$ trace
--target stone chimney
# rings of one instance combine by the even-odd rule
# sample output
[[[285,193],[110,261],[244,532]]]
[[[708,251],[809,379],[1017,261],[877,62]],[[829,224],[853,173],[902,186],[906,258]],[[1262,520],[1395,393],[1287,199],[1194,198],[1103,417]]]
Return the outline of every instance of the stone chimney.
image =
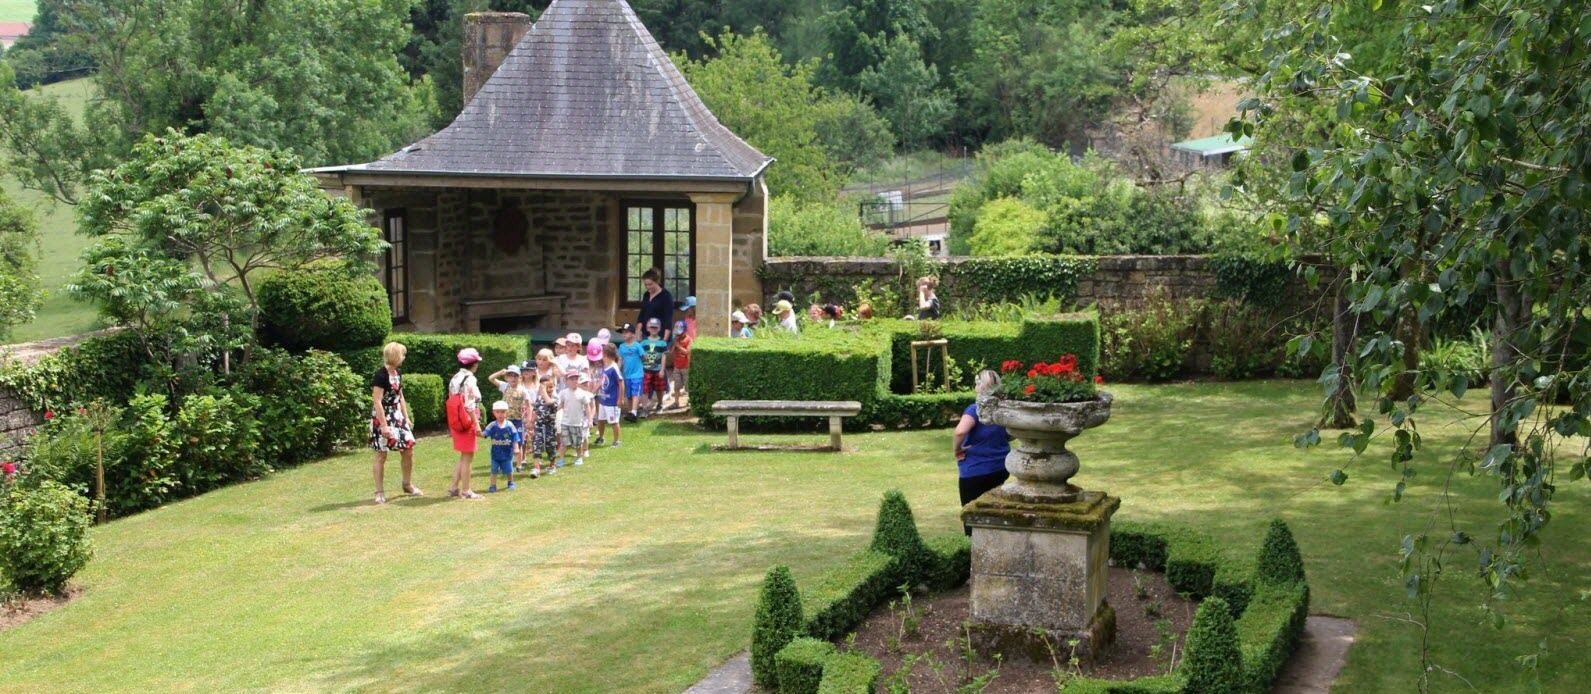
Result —
[[[467,14],[464,18],[462,39],[463,59],[463,104],[467,105],[531,27],[532,20],[527,14],[511,12],[481,12]]]

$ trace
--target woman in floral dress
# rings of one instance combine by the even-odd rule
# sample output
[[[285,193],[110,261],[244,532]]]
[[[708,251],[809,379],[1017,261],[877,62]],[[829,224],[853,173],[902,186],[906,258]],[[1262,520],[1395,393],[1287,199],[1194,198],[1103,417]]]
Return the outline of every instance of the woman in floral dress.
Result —
[[[401,452],[402,488],[405,493],[418,497],[424,493],[412,484],[413,451],[416,441],[412,431],[410,410],[402,392],[402,385],[399,367],[406,357],[406,346],[396,342],[391,342],[383,347],[383,364],[373,375],[371,381],[373,406],[370,439],[370,446],[374,453],[373,474],[375,486],[375,504],[384,504],[384,467],[389,450]]]

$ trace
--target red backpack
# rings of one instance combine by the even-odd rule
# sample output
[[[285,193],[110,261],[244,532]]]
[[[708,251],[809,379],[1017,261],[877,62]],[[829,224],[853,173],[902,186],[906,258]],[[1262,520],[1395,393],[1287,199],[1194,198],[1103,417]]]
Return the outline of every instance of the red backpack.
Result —
[[[467,433],[473,430],[478,423],[470,409],[466,406],[462,392],[452,392],[445,401],[444,410],[448,426],[451,431],[459,433]],[[458,391],[462,390],[461,383]]]

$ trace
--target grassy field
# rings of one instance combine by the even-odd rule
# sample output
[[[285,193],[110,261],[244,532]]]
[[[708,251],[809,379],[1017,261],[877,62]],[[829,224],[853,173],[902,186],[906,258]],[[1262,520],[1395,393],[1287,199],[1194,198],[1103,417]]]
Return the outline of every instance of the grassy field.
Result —
[[[0,0],[0,22],[31,22],[34,18],[36,9],[34,0]]]
[[[958,533],[956,487],[947,430],[851,436],[854,454],[711,452],[722,437],[679,424],[648,424],[628,431],[624,448],[599,450],[593,463],[476,503],[441,499],[451,455],[440,438],[421,442],[418,480],[432,495],[371,506],[368,455],[349,454],[111,523],[95,532],[99,556],[78,578],[86,593],[70,604],[0,636],[0,691],[141,691],[145,690],[680,691],[746,645],[758,582],[768,565],[784,561],[804,583],[866,545],[879,495],[893,486],[906,491],[925,535]],[[1337,692],[1411,691],[1419,672],[1419,633],[1404,620],[1411,610],[1395,567],[1399,537],[1421,528],[1437,505],[1434,451],[1450,451],[1463,433],[1430,417],[1422,428],[1431,458],[1401,505],[1383,504],[1396,479],[1379,461],[1355,465],[1345,487],[1321,482],[1346,457],[1337,450],[1295,451],[1289,439],[1309,421],[1317,388],[1298,382],[1119,387],[1114,419],[1074,442],[1083,463],[1078,483],[1122,496],[1120,517],[1194,523],[1246,553],[1274,515],[1289,520],[1306,557],[1316,611],[1356,618],[1360,632]],[[1444,675],[1434,680],[1433,692],[1522,691],[1528,685],[1514,659],[1547,644],[1539,670],[1546,691],[1572,691],[1591,679],[1585,578],[1591,573],[1587,484],[1561,486],[1552,526],[1530,583],[1507,601],[1513,621],[1501,632],[1481,624],[1484,589],[1467,572],[1471,557],[1455,556],[1431,627],[1434,658],[1472,683]],[[1482,536],[1498,509],[1490,480],[1461,478],[1453,481],[1458,522]],[[793,438],[750,435],[764,443]],[[386,489],[397,492],[395,468]]]
[[[75,233],[76,226],[72,209],[36,191],[22,189],[14,179],[0,177],[0,185],[13,200],[31,209],[38,224],[41,250],[39,267],[43,287],[48,294],[32,324],[20,326],[14,331],[13,341],[22,342],[79,333],[95,328],[97,317],[93,308],[70,298],[64,290],[64,285],[79,268],[79,253],[90,241]],[[65,106],[79,113],[91,94],[92,82],[86,78],[43,86],[39,89],[60,99]]]

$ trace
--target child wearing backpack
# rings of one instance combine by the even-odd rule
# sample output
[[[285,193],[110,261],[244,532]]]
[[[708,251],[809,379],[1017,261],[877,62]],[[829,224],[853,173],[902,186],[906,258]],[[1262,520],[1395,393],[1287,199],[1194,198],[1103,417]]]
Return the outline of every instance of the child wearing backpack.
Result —
[[[454,471],[448,496],[464,499],[484,499],[470,489],[473,458],[481,431],[478,407],[481,397],[476,374],[481,357],[475,348],[464,348],[456,355],[461,367],[449,382],[446,412],[454,448],[461,455]]]

